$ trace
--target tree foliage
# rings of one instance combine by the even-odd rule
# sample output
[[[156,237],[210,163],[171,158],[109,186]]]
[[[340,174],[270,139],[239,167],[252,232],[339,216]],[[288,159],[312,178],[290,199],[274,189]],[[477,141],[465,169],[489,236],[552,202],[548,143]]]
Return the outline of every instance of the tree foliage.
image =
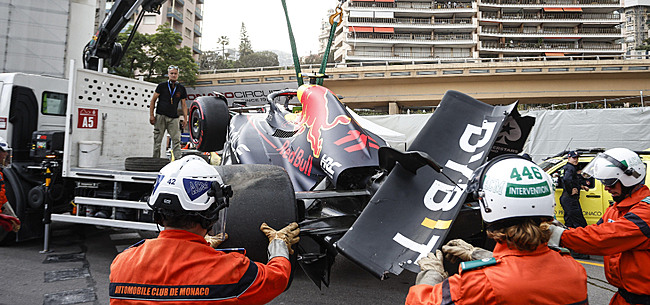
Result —
[[[323,59],[323,54],[311,54],[310,52],[310,55],[300,58],[301,65],[302,64],[321,64]],[[327,63],[334,63],[334,51],[330,51],[330,53],[328,57]]]
[[[228,57],[228,56],[225,51],[225,46],[229,45],[229,38],[226,36],[222,36],[218,39],[217,43],[221,45],[222,47],[222,55],[226,60]]]
[[[242,56],[241,56],[235,64],[236,67],[242,68],[253,67],[257,67],[278,66],[279,64],[278,55],[270,51],[262,51],[260,52],[256,52]]]
[[[643,40],[642,44],[638,46],[637,47],[637,48],[635,49],[640,50],[650,51],[650,38],[648,39]]]
[[[217,51],[203,51],[199,58],[199,69],[202,70],[228,69],[234,67],[234,61],[226,59]]]
[[[251,54],[254,53],[253,48],[252,50],[252,45],[249,39],[245,24],[242,22],[240,33],[239,55],[240,57],[241,58]]]
[[[187,86],[193,87],[196,82],[196,76],[198,73],[198,66],[192,57],[192,50],[188,47],[177,48],[182,41],[181,34],[176,33],[171,30],[168,23],[158,26],[156,34],[146,34],[136,33],[132,42],[124,56],[120,66],[112,70],[111,72],[118,75],[128,77],[132,77],[143,75],[146,81],[155,82],[160,82],[167,79],[167,68],[171,65],[179,66],[179,80]],[[118,37],[118,42],[124,44],[128,38],[128,34],[122,32]],[[127,29],[126,33],[130,33],[130,29]]]

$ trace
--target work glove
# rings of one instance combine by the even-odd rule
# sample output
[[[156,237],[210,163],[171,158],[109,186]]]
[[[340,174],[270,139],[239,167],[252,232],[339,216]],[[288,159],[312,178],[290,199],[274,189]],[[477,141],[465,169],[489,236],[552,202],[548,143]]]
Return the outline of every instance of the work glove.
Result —
[[[282,229],[277,231],[270,227],[265,223],[261,225],[260,229],[268,238],[270,243],[276,239],[284,241],[289,252],[292,255],[294,252],[291,246],[299,241],[299,237],[298,236],[300,232],[299,226],[295,221]]]
[[[215,249],[222,243],[229,238],[227,233],[220,233],[215,236],[205,235],[204,238],[210,245],[211,247]]]
[[[420,267],[421,271],[416,278],[415,285],[425,284],[434,286],[439,283],[443,281],[448,277],[448,273],[444,270],[443,261],[443,255],[440,250],[436,250],[436,253],[428,253],[426,257],[424,257],[417,262]]]
[[[548,246],[551,247],[560,247],[561,238],[562,234],[565,230],[565,229],[560,227],[553,224],[551,224],[550,226],[549,224],[549,229],[551,232],[551,236],[548,242]]]
[[[453,263],[457,263],[459,261],[470,261],[483,259],[492,257],[492,252],[486,250],[479,247],[475,247],[461,239],[455,239],[450,241],[442,247],[446,259]]]

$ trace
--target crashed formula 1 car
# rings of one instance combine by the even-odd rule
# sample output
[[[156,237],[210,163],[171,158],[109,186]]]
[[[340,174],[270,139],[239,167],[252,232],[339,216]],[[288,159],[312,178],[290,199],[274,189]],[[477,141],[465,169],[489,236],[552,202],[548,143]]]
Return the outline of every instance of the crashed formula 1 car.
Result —
[[[223,149],[223,166],[217,167],[227,184],[232,184],[234,195],[228,214],[228,239],[223,246],[246,247],[252,259],[265,259],[265,252],[253,253],[264,241],[264,236],[252,228],[270,219],[279,226],[295,220],[301,225],[301,237],[293,263],[297,262],[316,285],[329,285],[329,272],[335,256],[340,253],[378,278],[383,279],[390,273],[398,275],[405,269],[415,272],[420,271],[416,261],[451,238],[463,238],[478,246],[485,246],[486,240],[478,207],[472,198],[466,199],[465,187],[473,171],[488,160],[500,154],[520,152],[535,119],[521,116],[516,112],[516,103],[505,106],[492,106],[455,91],[447,92],[436,110],[405,154],[386,146],[383,139],[360,126],[351,116],[334,93],[312,81],[312,84],[270,94],[267,114],[234,114],[230,118],[224,97],[199,97],[190,106],[191,136],[199,150],[208,151]],[[276,105],[274,100],[282,96],[296,96],[302,105],[302,113],[293,114]]]

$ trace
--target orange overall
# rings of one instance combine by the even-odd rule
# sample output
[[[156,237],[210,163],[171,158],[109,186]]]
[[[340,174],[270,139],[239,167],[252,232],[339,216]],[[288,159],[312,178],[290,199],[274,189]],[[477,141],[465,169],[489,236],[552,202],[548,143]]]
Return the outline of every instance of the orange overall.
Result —
[[[593,225],[564,231],[561,238],[561,245],[581,253],[604,256],[604,268],[606,277],[609,283],[619,289],[609,304],[628,304],[621,294],[621,290],[644,297],[650,300],[650,273],[648,269],[650,262],[650,204],[642,200],[650,196],[650,191],[647,186],[643,186],[629,197],[608,208],[599,222]]]
[[[568,255],[564,255],[552,250],[545,243],[532,252],[524,252],[514,249],[509,249],[507,245],[498,243],[495,248],[493,254],[497,261],[497,265],[471,270],[463,271],[446,279],[441,283],[434,286],[422,284],[411,287],[405,304],[434,304],[438,305],[453,304],[457,305],[468,304],[588,304],[587,295],[587,277],[585,269]]]
[[[203,237],[183,230],[163,230],[157,239],[151,239],[127,249],[116,257],[111,266],[109,295],[112,304],[152,304],[166,301],[166,304],[264,304],[281,294],[288,285],[291,268],[290,262],[285,257],[274,257],[266,265],[250,261],[245,255],[235,252],[227,253],[211,248]]]

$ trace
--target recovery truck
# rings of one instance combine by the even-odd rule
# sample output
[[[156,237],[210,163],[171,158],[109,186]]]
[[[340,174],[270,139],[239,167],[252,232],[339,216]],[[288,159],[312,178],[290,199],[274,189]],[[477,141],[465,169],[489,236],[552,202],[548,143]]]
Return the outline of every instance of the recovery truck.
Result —
[[[124,50],[116,41],[117,36],[138,7],[147,12],[158,12],[160,6],[166,0],[122,0],[115,3],[93,38],[83,50],[83,69],[76,68],[73,61],[69,66],[67,79],[17,73],[0,74],[0,136],[5,138],[13,149],[11,164],[3,169],[8,202],[23,224],[17,233],[0,232],[0,244],[4,244],[44,237],[44,252],[49,251],[49,235],[51,221],[150,231],[158,231],[146,201],[157,178],[157,171],[170,160],[151,158],[153,139],[153,127],[148,121],[150,100],[156,84],[99,72],[105,63],[112,66],[117,65]],[[241,204],[239,209],[230,209],[228,218],[242,225],[229,227],[227,232],[238,242],[238,246],[248,248],[248,257],[260,261],[266,260],[266,248],[258,245],[268,242],[262,233],[247,224],[267,222],[271,227],[281,227],[296,219],[296,204],[294,192],[287,174],[279,167],[250,165],[239,167],[219,167],[220,173],[227,183],[236,184],[242,188],[259,188],[269,192],[263,208]],[[238,195],[230,204],[254,203],[260,198],[252,192],[238,191]],[[227,128],[229,118],[226,114],[225,119],[209,126],[220,129]],[[212,106],[221,113],[228,113],[226,104],[220,102]],[[139,15],[135,29],[144,13]]]
[[[151,83],[101,73],[104,65],[117,66],[130,41],[123,48],[116,40],[119,33],[138,9],[151,13],[159,13],[160,6],[167,0],[118,0],[104,19],[94,36],[83,50],[83,65],[86,69],[76,69],[73,60],[68,70],[68,79],[17,73],[0,74],[0,136],[4,137],[13,149],[11,164],[3,169],[7,198],[22,223],[22,229],[17,233],[0,232],[0,243],[4,244],[45,236],[45,251],[49,248],[48,228],[51,220],[146,230],[157,230],[156,225],[142,220],[150,220],[149,208],[142,201],[156,179],[157,173],[125,170],[158,168],[168,161],[148,158],[132,158],[125,162],[126,157],[151,156],[153,127],[145,120],[149,113],[148,104],[156,85]],[[132,30],[137,28],[144,14],[140,13]]]

